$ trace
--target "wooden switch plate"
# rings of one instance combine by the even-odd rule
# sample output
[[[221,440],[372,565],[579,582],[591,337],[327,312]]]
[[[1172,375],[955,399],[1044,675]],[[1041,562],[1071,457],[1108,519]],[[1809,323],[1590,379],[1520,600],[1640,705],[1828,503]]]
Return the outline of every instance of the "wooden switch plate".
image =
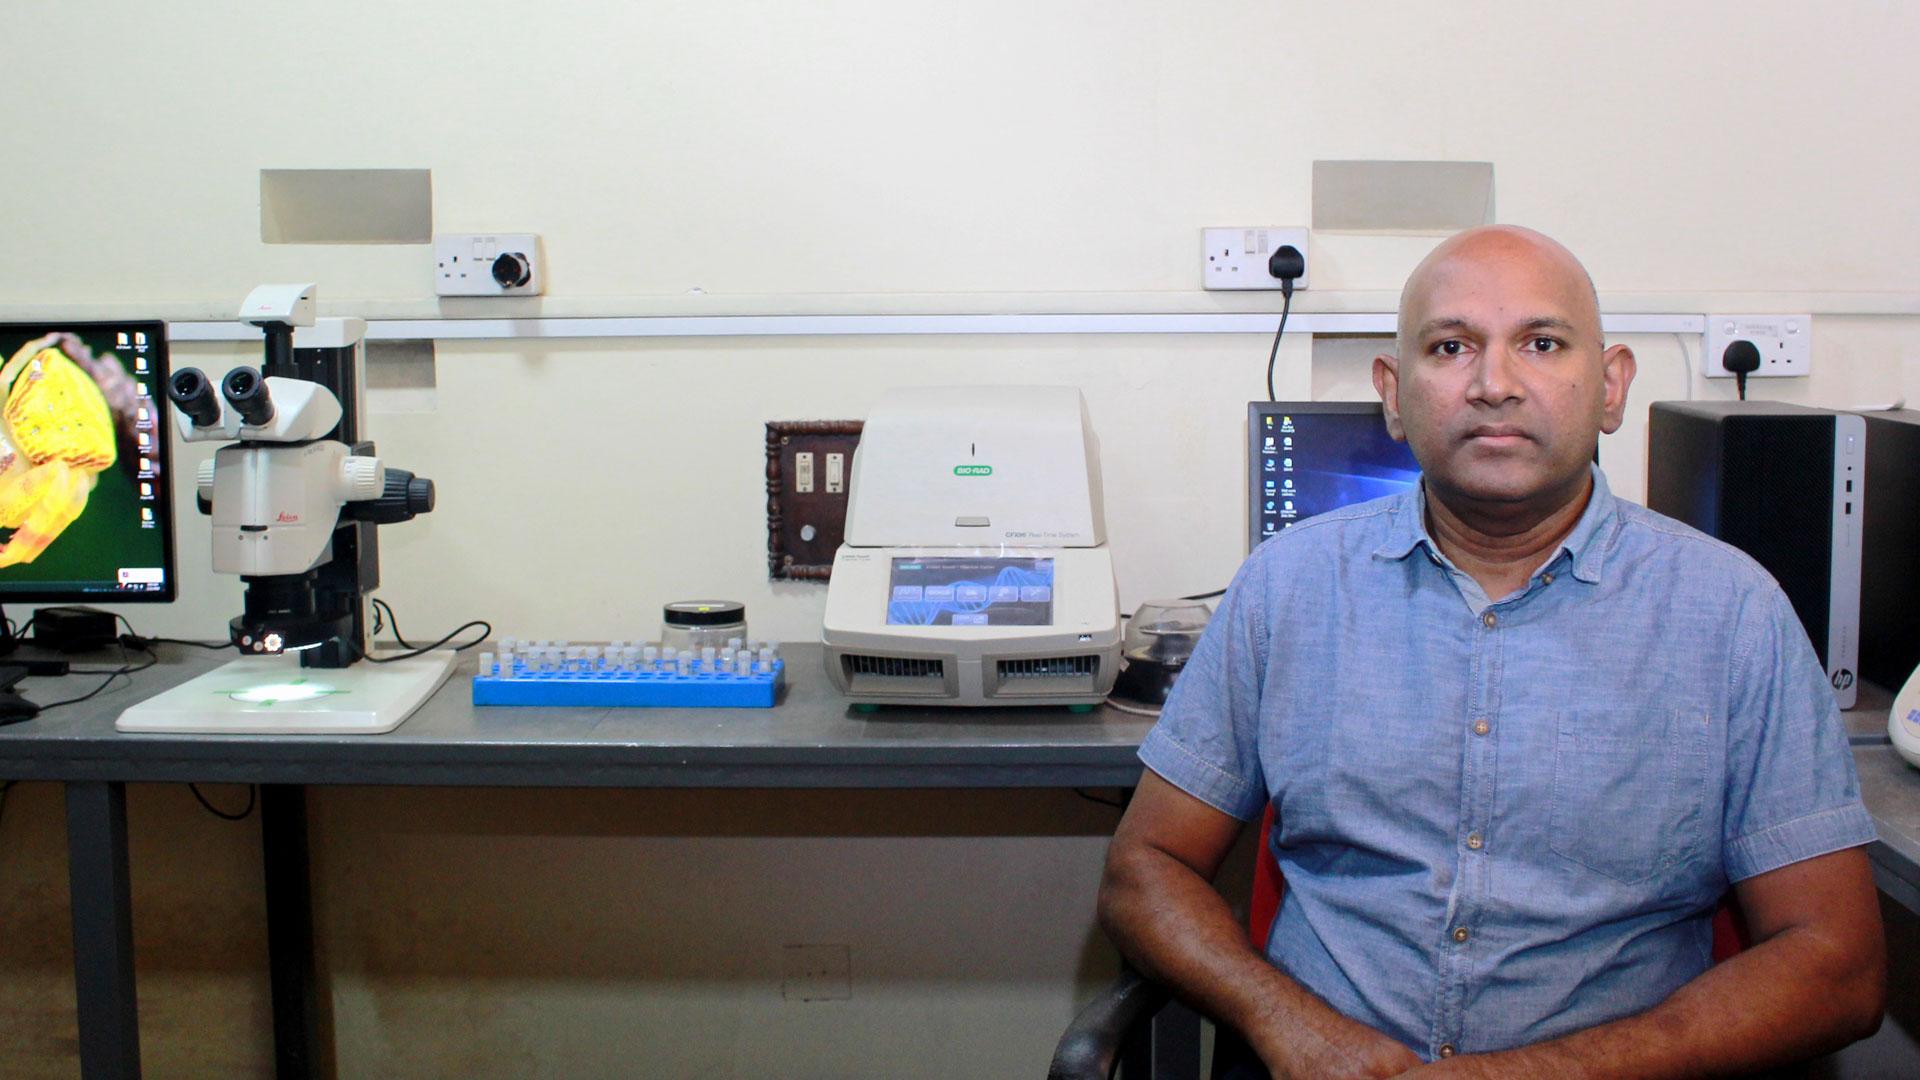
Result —
[[[853,452],[858,443],[864,422],[857,421],[771,421],[766,424],[766,466],[769,576],[775,580],[829,581],[834,556],[844,537]]]

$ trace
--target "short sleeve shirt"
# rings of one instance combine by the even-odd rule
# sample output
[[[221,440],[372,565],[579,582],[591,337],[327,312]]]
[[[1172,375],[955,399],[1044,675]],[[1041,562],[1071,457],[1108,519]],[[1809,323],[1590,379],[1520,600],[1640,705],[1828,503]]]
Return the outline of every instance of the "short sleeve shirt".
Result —
[[[1543,1041],[1651,1008],[1710,966],[1711,912],[1731,882],[1874,839],[1832,692],[1790,603],[1767,573],[1743,553],[1671,519],[1613,497],[1597,467],[1591,500],[1574,530],[1518,594],[1493,602],[1445,558],[1425,530],[1421,489],[1305,520],[1266,542],[1242,566],[1139,754],[1148,767],[1186,792],[1243,821],[1275,808],[1270,844],[1287,884],[1268,942],[1269,959],[1336,1009],[1434,1058],[1442,1045],[1481,1053]]]

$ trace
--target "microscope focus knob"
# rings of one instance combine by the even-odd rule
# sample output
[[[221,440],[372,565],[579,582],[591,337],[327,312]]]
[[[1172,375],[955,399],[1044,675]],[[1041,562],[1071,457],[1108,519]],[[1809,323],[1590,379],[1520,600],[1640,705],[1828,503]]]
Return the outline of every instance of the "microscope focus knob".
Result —
[[[412,476],[406,482],[406,498],[408,510],[414,514],[431,512],[435,507],[436,494],[433,482],[427,478]]]
[[[210,504],[213,497],[214,490],[216,461],[212,459],[207,459],[200,462],[197,468],[196,479],[197,496],[202,501]]]
[[[385,492],[385,471],[379,457],[351,455],[341,459],[342,500],[352,502],[379,499]]]
[[[388,467],[385,471],[384,492],[375,500],[359,503],[351,513],[356,519],[381,524],[402,522],[435,509],[435,490],[432,480],[416,476],[409,471]]]

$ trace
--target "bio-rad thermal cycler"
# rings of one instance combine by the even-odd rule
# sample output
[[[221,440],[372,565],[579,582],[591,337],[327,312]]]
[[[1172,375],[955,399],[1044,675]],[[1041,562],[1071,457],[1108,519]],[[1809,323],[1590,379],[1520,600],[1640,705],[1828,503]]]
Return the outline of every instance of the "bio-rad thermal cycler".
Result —
[[[835,555],[822,632],[829,677],[849,698],[868,703],[977,705],[1092,704],[1104,700],[1114,681],[1120,656],[1121,631],[1113,564],[1105,542],[1098,444],[1080,391],[1070,387],[955,387],[899,389],[883,395],[866,421],[852,466],[844,543]]]

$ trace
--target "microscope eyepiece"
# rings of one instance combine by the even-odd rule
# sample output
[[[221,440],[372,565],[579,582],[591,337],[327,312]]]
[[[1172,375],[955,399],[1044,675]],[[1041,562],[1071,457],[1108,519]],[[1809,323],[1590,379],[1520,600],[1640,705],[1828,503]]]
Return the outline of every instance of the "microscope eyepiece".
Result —
[[[274,410],[265,381],[255,369],[243,366],[231,370],[222,382],[222,393],[248,426],[260,426],[272,422]]]
[[[167,397],[198,427],[213,427],[219,424],[221,417],[221,406],[211,383],[199,369],[190,367],[176,371],[167,382],[166,389]]]

